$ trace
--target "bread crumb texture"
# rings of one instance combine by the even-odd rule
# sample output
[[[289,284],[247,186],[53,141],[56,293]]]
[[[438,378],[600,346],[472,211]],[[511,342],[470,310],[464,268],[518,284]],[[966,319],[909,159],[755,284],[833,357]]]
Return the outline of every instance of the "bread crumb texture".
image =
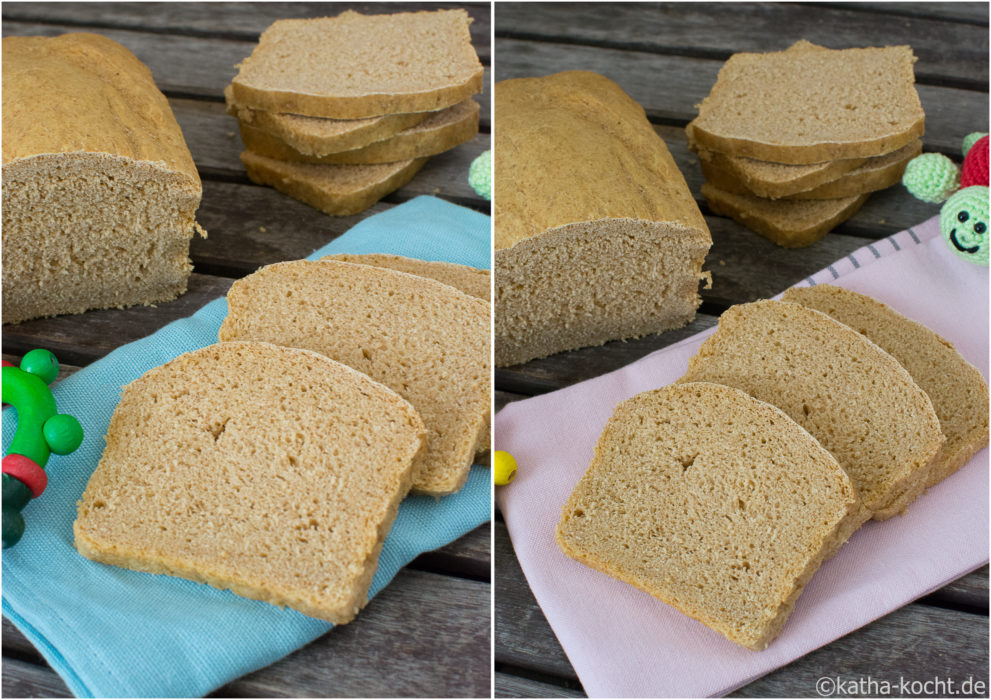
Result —
[[[717,332],[703,343],[681,382],[707,381],[732,386],[780,408],[820,442],[849,474],[861,499],[877,520],[902,512],[922,491],[930,477],[933,459],[945,441],[931,400],[896,359],[854,329],[814,309],[784,301],[761,301],[732,307],[721,315]]]
[[[11,323],[33,318],[104,308],[168,301],[185,292],[191,265],[188,259],[189,239],[200,230],[194,219],[203,188],[178,125],[163,94],[156,88],[149,69],[124,47],[99,35],[79,33],[53,37],[4,37],[3,42],[3,323]]]
[[[220,328],[219,340],[256,340],[316,351],[351,367],[388,386],[409,401],[421,415],[428,430],[428,449],[415,474],[414,490],[439,496],[460,490],[466,479],[475,454],[487,436],[490,411],[490,305],[441,282],[383,267],[332,260],[314,262],[296,261],[266,266],[235,283],[227,296],[229,314]]]
[[[365,603],[383,541],[410,486],[414,461],[424,444],[425,428],[416,411],[394,392],[353,370],[316,353],[255,342],[233,342],[214,345],[179,356],[128,384],[109,424],[105,451],[80,500],[74,528],[76,547],[87,558],[136,570],[184,577],[341,624],[351,620]]]
[[[914,83],[914,55],[910,46],[832,50],[802,40],[785,51],[762,53],[736,53],[724,64],[709,95],[700,103],[698,116],[690,125],[693,139],[702,148],[730,155],[789,164],[814,164],[833,160],[877,156],[897,149],[920,137],[924,129],[924,115]]]
[[[828,452],[801,427],[776,408],[732,388],[706,383],[687,383],[645,392],[619,404],[600,436],[590,465],[564,506],[555,537],[564,554],[649,593],[746,648],[761,650],[779,633],[804,586],[823,560],[834,552],[866,517],[850,479]]]
[[[964,359],[953,345],[925,326],[907,318],[885,304],[865,295],[831,285],[817,285],[813,287],[796,287],[785,292],[782,300],[798,303],[820,311],[861,333],[891,355],[902,365],[931,400],[946,441],[933,462],[932,471],[924,486],[932,486],[962,467],[979,450],[988,445],[989,436],[989,392],[987,383],[978,369]]]
[[[389,114],[434,111],[456,104],[483,90],[483,68],[471,43],[469,28],[471,19],[464,9],[373,15],[364,15],[348,10],[334,17],[278,20],[264,32],[251,55],[242,62],[232,84],[233,102],[251,109],[339,119],[357,119]]]
[[[595,73],[572,71],[544,77],[502,81],[495,86],[495,122],[499,143],[494,152],[495,173],[496,363],[502,367],[558,352],[678,327],[691,320],[700,301],[698,293],[702,262],[711,244],[708,228],[683,178],[664,143],[647,120],[643,109],[612,81]]]

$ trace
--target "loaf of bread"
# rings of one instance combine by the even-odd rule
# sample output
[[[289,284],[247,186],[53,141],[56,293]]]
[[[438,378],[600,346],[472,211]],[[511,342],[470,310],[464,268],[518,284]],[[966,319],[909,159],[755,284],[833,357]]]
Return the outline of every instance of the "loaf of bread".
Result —
[[[184,577],[340,624],[350,621],[365,604],[382,545],[411,482],[414,462],[424,446],[425,429],[415,410],[397,394],[360,373],[313,352],[257,343],[220,343],[183,355],[128,384],[110,422],[104,453],[83,494],[74,526],[76,548],[90,559],[127,568]]]
[[[377,202],[383,197],[408,183],[429,159],[421,158],[391,163],[364,165],[321,165],[280,161],[245,150],[241,154],[240,158],[250,179],[259,185],[268,185],[325,213],[332,215],[350,215],[360,213]]]
[[[247,149],[259,155],[284,161],[323,164],[380,164],[402,161],[434,155],[448,150],[468,141],[478,134],[479,104],[470,99],[451,107],[432,113],[422,122],[387,139],[374,142],[361,148],[320,156],[307,155],[296,150],[284,141],[264,130],[242,123],[240,127],[241,138]]]
[[[299,153],[312,156],[319,156],[361,148],[377,141],[387,139],[421,122],[434,113],[430,112],[384,115],[359,119],[331,119],[251,109],[235,104],[233,97],[232,88],[229,84],[225,89],[225,95],[228,113],[237,118],[240,123],[260,129],[277,138]]]
[[[735,387],[778,407],[813,435],[837,460],[852,479],[857,492],[874,519],[882,520],[900,513],[921,493],[931,474],[933,460],[944,441],[932,402],[897,360],[855,330],[818,311],[790,302],[763,301],[733,306],[721,315],[717,332],[703,343],[681,382],[707,381]]]
[[[495,86],[495,131],[499,142],[494,151],[495,184],[494,215],[496,334],[496,365],[510,365],[562,351],[663,331],[691,322],[700,301],[698,293],[702,263],[711,244],[709,230],[683,178],[664,143],[648,121],[642,108],[609,79],[594,73],[574,71],[544,77],[502,81]]]
[[[692,137],[702,149],[778,163],[810,164],[842,159],[869,157],[891,152],[919,138],[924,130],[924,115],[914,83],[914,54],[909,46],[831,50],[801,41],[786,51],[765,53],[736,53],[724,64],[709,95],[700,103],[698,116],[691,123]]]
[[[713,213],[730,217],[780,246],[788,248],[806,247],[818,241],[836,226],[855,214],[868,198],[867,194],[824,200],[770,200],[751,195],[733,194],[720,189],[708,182],[702,184],[701,192]]]
[[[471,43],[469,28],[471,20],[464,9],[372,15],[367,16],[348,10],[334,17],[278,20],[263,33],[252,54],[239,65],[239,72],[231,84],[234,103],[250,109],[338,119],[358,119],[389,114],[434,111],[456,104],[483,90],[483,68]]]
[[[922,152],[922,142],[918,139],[903,147],[888,154],[868,159],[858,166],[829,181],[825,181],[811,188],[784,195],[770,195],[767,188],[751,179],[737,177],[732,169],[722,168],[719,164],[720,158],[708,158],[704,155],[700,155],[701,169],[708,183],[727,193],[774,199],[801,200],[814,200],[835,199],[860,195],[887,188],[900,182],[908,162]],[[810,166],[792,166],[782,165],[781,168],[804,168]],[[739,161],[758,162],[750,159],[731,159]]]
[[[415,491],[441,496],[461,489],[486,430],[491,411],[490,368],[490,305],[437,281],[385,268],[337,261],[294,261],[266,266],[235,283],[227,296],[229,312],[220,329],[219,340],[256,340],[316,351],[360,371],[398,392],[418,410],[429,432],[427,452],[414,477]]]
[[[2,163],[3,323],[11,323],[38,317],[169,301],[185,292],[191,265],[188,257],[189,241],[198,229],[195,218],[202,191],[197,170],[165,96],[156,88],[150,70],[125,48],[107,38],[92,34],[68,34],[57,37],[5,37],[2,42],[3,74],[3,159]]]
[[[978,369],[965,360],[951,344],[926,327],[905,317],[883,303],[864,295],[831,285],[817,285],[813,287],[792,288],[785,292],[782,300],[798,303],[825,313],[862,334],[898,360],[931,400],[946,440],[933,462],[931,473],[924,487],[934,485],[966,464],[973,455],[989,443],[989,392],[987,383]]]
[[[639,394],[619,404],[600,436],[590,466],[565,504],[555,537],[564,554],[645,591],[748,649],[762,650],[778,635],[802,590],[822,561],[833,553],[867,517],[848,475],[819,443],[780,410],[732,388],[706,383],[685,383]]]

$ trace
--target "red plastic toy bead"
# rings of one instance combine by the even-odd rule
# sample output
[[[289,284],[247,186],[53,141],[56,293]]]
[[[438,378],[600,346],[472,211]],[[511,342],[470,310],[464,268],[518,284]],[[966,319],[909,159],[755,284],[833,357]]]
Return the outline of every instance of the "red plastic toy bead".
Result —
[[[33,460],[23,455],[17,454],[10,454],[2,458],[2,472],[16,478],[25,484],[32,493],[34,498],[40,497],[47,485],[47,476],[44,470]]]
[[[984,136],[974,144],[968,152],[964,160],[961,172],[961,188],[977,185],[989,186],[989,136]]]

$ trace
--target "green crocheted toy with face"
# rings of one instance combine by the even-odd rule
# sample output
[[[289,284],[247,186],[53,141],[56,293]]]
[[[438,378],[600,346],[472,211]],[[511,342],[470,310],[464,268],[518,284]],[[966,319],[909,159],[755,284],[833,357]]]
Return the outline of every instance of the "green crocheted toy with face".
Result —
[[[989,256],[989,188],[985,186],[971,186],[958,191],[947,199],[940,212],[940,226],[943,237],[957,255],[972,262],[988,266]]]
[[[909,162],[903,176],[903,183],[912,195],[923,201],[935,203],[944,202],[940,214],[940,227],[942,236],[954,253],[970,262],[987,266],[989,259],[989,238],[988,135],[984,133],[973,133],[964,138],[962,151],[966,157],[962,169],[944,155],[936,153],[923,154]]]

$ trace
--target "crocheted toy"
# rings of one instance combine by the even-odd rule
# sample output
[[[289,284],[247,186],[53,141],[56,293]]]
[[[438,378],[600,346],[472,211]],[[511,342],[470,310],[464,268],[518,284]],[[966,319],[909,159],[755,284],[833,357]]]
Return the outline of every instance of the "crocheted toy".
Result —
[[[908,163],[902,181],[909,192],[922,201],[935,203],[944,202],[940,212],[940,228],[943,237],[954,253],[971,262],[988,266],[989,254],[989,134],[976,132],[965,137],[962,148],[965,158],[960,170],[947,156],[936,153],[924,153]]]
[[[54,398],[48,386],[58,375],[58,362],[52,353],[43,349],[34,349],[22,358],[19,368],[4,360],[2,371],[2,402],[11,404],[17,412],[17,428],[8,450],[2,461],[2,547],[7,548],[16,544],[24,533],[25,524],[21,511],[31,499],[40,496],[48,484],[44,469],[51,452],[62,455],[69,454],[78,448],[83,438],[83,431],[77,419],[67,414],[58,414]]]
[[[469,183],[477,194],[487,200],[491,201],[492,193],[492,155],[491,150],[487,150],[477,157],[470,166],[468,179]]]

